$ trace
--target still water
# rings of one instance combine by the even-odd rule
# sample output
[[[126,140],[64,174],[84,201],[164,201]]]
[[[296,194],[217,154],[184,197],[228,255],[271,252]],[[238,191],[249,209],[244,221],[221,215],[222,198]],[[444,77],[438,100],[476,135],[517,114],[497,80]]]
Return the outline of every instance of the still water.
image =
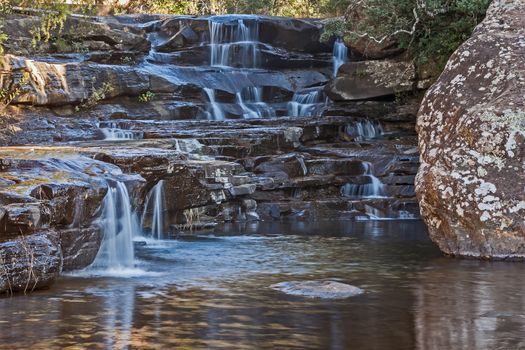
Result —
[[[245,226],[224,226],[212,233],[196,233],[169,240],[148,243],[137,248],[138,268],[132,271],[114,272],[102,277],[81,273],[62,277],[51,289],[24,296],[0,299],[0,349],[415,349],[525,349],[525,264],[515,263],[457,260],[443,257],[427,238],[424,225],[418,221],[377,221],[373,222],[344,222],[276,224],[256,224]],[[269,287],[275,283],[306,280],[328,280],[350,284],[366,290],[364,294],[340,300],[307,298],[285,294]]]

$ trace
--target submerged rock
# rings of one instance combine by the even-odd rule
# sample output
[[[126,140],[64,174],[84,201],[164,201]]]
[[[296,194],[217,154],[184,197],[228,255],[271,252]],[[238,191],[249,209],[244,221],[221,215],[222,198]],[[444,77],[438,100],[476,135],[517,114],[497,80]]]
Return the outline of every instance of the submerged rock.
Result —
[[[270,286],[271,288],[290,295],[307,297],[308,298],[335,299],[343,299],[359,295],[364,293],[364,290],[354,286],[334,281],[317,281],[294,281],[278,283]]]
[[[422,163],[416,179],[416,189],[423,217],[428,225],[430,237],[446,254],[499,259],[525,258],[525,63],[525,5],[522,1],[493,1],[484,21],[474,32],[472,37],[455,52],[438,81],[428,92],[419,111],[417,126]]]

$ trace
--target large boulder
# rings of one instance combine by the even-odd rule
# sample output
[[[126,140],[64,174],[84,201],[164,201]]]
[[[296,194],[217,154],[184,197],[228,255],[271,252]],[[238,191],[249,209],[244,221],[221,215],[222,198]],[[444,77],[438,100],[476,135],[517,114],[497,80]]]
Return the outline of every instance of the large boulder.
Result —
[[[51,285],[58,277],[62,268],[62,256],[58,238],[54,232],[50,231],[46,231],[37,234],[12,240],[6,241],[0,243],[0,294],[18,292],[28,292]]]
[[[497,0],[492,3],[483,22],[475,30],[472,37],[454,53],[436,84],[428,91],[420,109],[417,124],[422,163],[416,181],[418,198],[421,206],[421,212],[429,228],[430,237],[446,254],[484,258],[525,258],[525,46],[525,4],[519,0]]]
[[[416,77],[414,65],[410,62],[387,60],[369,61],[352,62],[342,65],[339,69],[337,77],[329,82],[324,89],[326,93],[333,101],[345,101],[362,100],[393,95],[397,93],[412,91],[415,87]]]

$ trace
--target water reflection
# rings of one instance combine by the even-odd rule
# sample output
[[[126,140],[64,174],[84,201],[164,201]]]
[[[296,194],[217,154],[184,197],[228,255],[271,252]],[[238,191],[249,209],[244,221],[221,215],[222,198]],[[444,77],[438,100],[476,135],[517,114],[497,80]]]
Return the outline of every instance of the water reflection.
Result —
[[[518,349],[525,348],[525,340],[519,335],[525,332],[525,297],[522,292],[525,287],[525,281],[518,276],[524,273],[524,266],[519,263],[464,261],[459,262],[447,259],[440,259],[433,262],[430,268],[420,274],[414,291],[416,310],[417,349]]]
[[[31,296],[0,299],[0,349],[61,349],[69,347],[79,349],[349,349],[511,349],[524,347],[525,309],[522,275],[524,270],[523,264],[462,261],[444,258],[428,240],[421,222],[394,222],[290,224],[229,225],[212,234],[201,233],[142,247],[137,253],[144,275],[131,278],[109,278],[73,276],[65,277],[50,290],[38,292]],[[268,287],[273,284],[285,281],[316,279],[334,280],[364,288],[365,294],[342,300],[307,299],[282,293]]]

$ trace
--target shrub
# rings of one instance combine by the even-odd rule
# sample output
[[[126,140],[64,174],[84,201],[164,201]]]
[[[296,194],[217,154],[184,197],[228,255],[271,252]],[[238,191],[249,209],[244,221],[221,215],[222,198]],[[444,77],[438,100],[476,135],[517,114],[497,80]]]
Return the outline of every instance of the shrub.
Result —
[[[8,106],[19,96],[24,92],[30,80],[30,76],[28,72],[24,72],[20,77],[12,79],[8,86],[4,87],[0,89],[0,111],[4,110]]]
[[[109,96],[115,89],[112,84],[108,82],[104,82],[100,87],[97,88],[95,87],[96,79],[95,76],[92,80],[92,85],[91,92],[89,96],[86,100],[82,101],[80,105],[76,107],[77,112],[78,111],[83,108],[90,108],[95,106],[101,101],[109,97]]]
[[[390,37],[395,37],[400,47],[406,48],[415,59],[417,64],[423,65],[431,63],[439,70],[443,68],[453,51],[470,36],[473,29],[483,18],[491,0],[366,0],[362,9],[363,14],[359,23],[353,23],[347,22],[347,39],[354,40],[359,37],[367,37],[373,40],[383,40]]]
[[[139,101],[145,103],[149,102],[155,97],[155,93],[154,93],[150,91],[147,91],[139,95]]]

